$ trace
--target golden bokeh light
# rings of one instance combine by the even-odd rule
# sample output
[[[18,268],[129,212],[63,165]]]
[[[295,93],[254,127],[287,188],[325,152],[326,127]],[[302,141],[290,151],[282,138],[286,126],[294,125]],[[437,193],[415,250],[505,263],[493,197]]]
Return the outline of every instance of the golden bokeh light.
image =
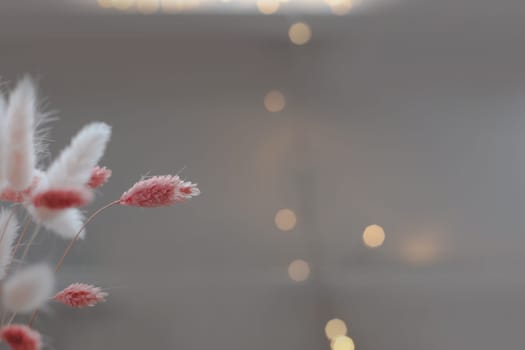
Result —
[[[278,0],[257,0],[257,7],[260,13],[267,15],[273,14],[277,12],[279,9],[280,5],[280,1]]]
[[[288,272],[289,276],[293,281],[297,282],[301,282],[307,280],[310,274],[310,269],[309,265],[306,261],[298,259],[291,262],[288,268]]]
[[[332,340],[337,338],[338,337],[343,336],[347,334],[347,327],[345,323],[345,322],[340,319],[335,318],[330,320],[326,323],[325,329],[325,333],[328,339]]]
[[[137,0],[136,6],[138,11],[144,14],[151,14],[156,12],[159,10],[160,6],[159,0]]]
[[[332,341],[331,345],[331,349],[334,350],[355,350],[355,346],[354,342],[350,337],[346,336],[339,336]]]
[[[122,10],[126,10],[132,7],[133,4],[134,6],[134,0],[112,0],[112,6],[117,9]]]
[[[336,14],[337,15],[345,15],[349,13],[353,8],[355,4],[355,0],[326,0],[326,3],[330,6],[332,13]]]
[[[111,8],[112,6],[112,0],[99,0],[97,1],[99,6],[103,8]]]
[[[276,213],[275,218],[275,223],[278,229],[282,231],[289,231],[293,229],[296,225],[297,221],[297,218],[295,212],[289,209],[281,209]]]
[[[285,108],[286,102],[284,95],[279,91],[277,90],[272,90],[265,95],[264,102],[265,107],[268,111],[273,113],[282,111]]]
[[[385,234],[384,230],[381,226],[377,225],[371,225],[366,227],[363,233],[363,241],[365,245],[371,248],[375,248],[381,246],[384,242],[385,238]]]
[[[309,42],[311,38],[312,33],[311,29],[309,25],[303,22],[297,22],[290,26],[288,34],[291,42],[297,45],[303,45]]]
[[[162,11],[168,13],[177,13],[182,11],[186,9],[186,5],[184,0],[162,0],[161,3]]]
[[[438,259],[442,249],[442,243],[434,236],[426,234],[422,235],[410,237],[404,241],[401,250],[402,257],[408,262],[412,264],[419,265],[427,264],[433,262]]]

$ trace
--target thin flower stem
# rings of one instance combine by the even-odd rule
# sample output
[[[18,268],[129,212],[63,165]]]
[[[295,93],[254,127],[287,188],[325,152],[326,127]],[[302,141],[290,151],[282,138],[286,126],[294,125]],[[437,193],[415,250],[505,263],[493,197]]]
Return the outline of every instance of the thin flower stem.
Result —
[[[69,253],[76,242],[79,238],[82,232],[91,221],[102,212],[107,209],[111,207],[120,203],[120,199],[109,203],[95,211],[84,223],[74,238],[67,247],[64,252],[62,256],[58,262],[55,268],[55,274],[59,271],[63,264],[66,257]],[[38,310],[35,310],[32,315],[30,320],[28,324],[30,328],[31,327],[38,313]]]
[[[120,199],[115,201],[111,202],[95,211],[84,223],[79,231],[74,238],[67,247],[55,268],[55,273],[57,273],[60,269],[66,257],[69,253],[73,246],[78,240],[82,232],[91,221],[102,212],[107,209],[115,205],[120,203]]]
[[[28,253],[30,247],[40,231],[41,227],[40,225],[37,225],[34,231],[25,248],[20,260],[23,261],[24,261]],[[17,312],[13,312],[13,313],[9,321],[8,320],[8,324],[11,324],[16,316],[17,316]]]
[[[40,231],[41,227],[41,225],[37,225],[32,235],[27,243],[25,247],[22,255],[20,259],[22,261],[24,261],[28,254],[29,250]]]
[[[3,228],[2,233],[0,237],[0,243],[2,242],[6,233],[9,223],[16,214],[16,212],[17,204],[12,204],[12,209],[6,223]],[[5,271],[5,275],[7,275],[9,270],[9,267],[12,261],[13,257],[13,255],[11,255],[11,259],[10,259]],[[1,323],[3,326],[7,312],[7,311],[3,313]]]
[[[22,230],[11,253],[11,258],[8,265],[6,269],[6,276],[8,273],[12,265],[13,260],[15,257],[18,249],[26,233],[28,232],[31,222],[30,216],[28,216],[25,220],[23,225]]]
[[[9,223],[15,214],[15,210],[11,210],[11,211],[2,230],[2,233],[0,237],[0,243],[2,242],[7,230]],[[16,208],[16,205],[13,205],[12,208]]]
[[[13,313],[10,318],[7,324],[10,325],[14,320],[17,314],[18,313]]]

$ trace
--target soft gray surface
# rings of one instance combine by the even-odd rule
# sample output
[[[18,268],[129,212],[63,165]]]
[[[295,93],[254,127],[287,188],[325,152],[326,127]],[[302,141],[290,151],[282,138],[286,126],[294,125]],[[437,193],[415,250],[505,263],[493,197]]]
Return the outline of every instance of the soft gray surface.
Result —
[[[73,311],[53,306],[53,313],[38,320],[55,349],[261,349],[314,350],[330,348],[323,335],[324,322],[333,317],[345,318],[359,350],[523,349],[525,314],[523,269],[525,264],[523,148],[524,138],[525,49],[523,45],[525,4],[518,1],[407,1],[363,15],[346,17],[308,17],[315,35],[307,47],[293,47],[286,39],[287,26],[296,18],[205,16],[176,17],[104,16],[48,8],[43,15],[20,6],[0,5],[0,75],[9,82],[27,71],[36,75],[52,109],[58,109],[61,119],[53,132],[55,154],[81,125],[91,120],[104,120],[114,125],[114,137],[103,163],[114,169],[114,177],[93,208],[115,198],[141,175],[175,173],[185,166],[182,175],[201,184],[203,196],[174,208],[151,210],[115,207],[90,227],[88,240],[76,248],[60,278],[60,284],[83,280],[112,288],[109,303],[93,310]],[[406,243],[423,236],[438,246],[437,258],[425,264],[412,264],[403,257]],[[388,234],[384,247],[369,251],[361,242],[362,228],[373,223],[381,224]],[[281,114],[268,114],[261,103],[265,92],[276,87],[284,91],[289,106]],[[280,233],[273,224],[274,213],[281,207],[291,207],[298,213],[298,227],[290,233]],[[312,263],[311,280],[300,284],[289,281],[286,266],[297,257]],[[32,258],[54,260],[42,246],[51,246],[56,256],[64,243],[42,236]]]

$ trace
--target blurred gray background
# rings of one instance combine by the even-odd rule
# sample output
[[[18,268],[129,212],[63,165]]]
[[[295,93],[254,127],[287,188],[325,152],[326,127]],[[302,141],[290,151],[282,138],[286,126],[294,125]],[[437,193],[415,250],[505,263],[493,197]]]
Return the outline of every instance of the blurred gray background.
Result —
[[[115,173],[89,211],[116,198],[142,175],[176,173],[200,184],[202,196],[167,209],[112,208],[88,227],[88,238],[76,247],[59,278],[59,287],[78,280],[103,286],[111,293],[108,303],[89,310],[71,310],[53,304],[36,322],[51,349],[262,349],[310,350],[331,349],[323,330],[329,318],[343,318],[358,350],[523,349],[525,318],[525,214],[524,115],[525,103],[525,2],[506,0],[402,0],[343,16],[292,13],[263,16],[255,13],[223,14],[139,15],[71,5],[66,1],[5,1],[0,2],[0,74],[7,87],[28,71],[38,79],[41,95],[61,119],[54,124],[52,149],[55,156],[78,128],[92,120],[105,120],[114,127],[114,135],[103,162]],[[31,260],[55,261],[66,243],[44,233],[32,251]],[[287,37],[288,27],[298,19],[310,24],[313,36],[305,46],[292,45]],[[387,238],[382,246],[373,250],[363,245],[362,232],[371,223],[383,226]],[[281,207],[295,211],[298,225],[287,233],[276,228],[273,217]],[[279,89],[286,97],[286,107],[280,113],[268,113],[263,102],[266,92]],[[297,258],[307,261],[312,271],[306,281],[294,282],[288,275],[288,265]]]

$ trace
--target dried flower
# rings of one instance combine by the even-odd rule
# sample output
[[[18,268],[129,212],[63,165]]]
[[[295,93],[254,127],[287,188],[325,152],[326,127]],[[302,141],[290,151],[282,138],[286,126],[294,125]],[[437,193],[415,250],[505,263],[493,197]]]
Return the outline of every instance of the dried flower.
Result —
[[[89,124],[82,128],[72,140],[69,146],[63,150],[59,157],[55,160],[47,171],[47,176],[50,187],[78,187],[86,185],[89,181],[91,177],[93,169],[102,157],[111,135],[111,127],[104,123],[97,122]]]
[[[17,235],[18,226],[18,222],[16,217],[11,210],[2,210],[0,213],[0,280],[4,278],[6,273],[6,270],[11,261],[12,257],[12,252],[13,244]]]
[[[5,187],[6,183],[6,169],[5,152],[7,144],[6,139],[7,134],[6,133],[6,103],[5,98],[0,91],[0,191]]]
[[[0,200],[18,203],[22,203],[26,201],[30,197],[32,193],[40,182],[41,177],[38,174],[34,176],[32,181],[29,187],[21,191],[17,191],[10,187],[6,188],[1,192],[0,196]]]
[[[82,283],[76,283],[72,284],[54,296],[54,300],[62,303],[71,307],[81,308],[86,307],[93,307],[98,303],[105,302],[108,295],[108,293],[104,292],[98,287]]]
[[[100,187],[106,183],[112,175],[112,171],[105,167],[101,167],[97,166],[93,168],[89,182],[88,181],[87,186],[93,189]]]
[[[39,193],[32,198],[33,205],[38,208],[42,207],[53,210],[58,210],[83,206],[89,203],[93,199],[92,192],[84,188],[59,188],[55,189],[50,189]]]
[[[12,350],[40,350],[42,346],[41,334],[36,331],[25,325],[15,324],[4,326],[4,327],[0,329],[0,338],[7,343]]]
[[[75,237],[82,227],[84,222],[84,216],[81,211],[75,208],[68,209],[62,210],[55,214],[41,221],[45,228],[53,232],[61,237],[65,239],[72,239]],[[79,238],[83,239],[85,236],[85,229],[83,229],[79,237]],[[32,213],[33,217],[36,215]]]
[[[178,192],[177,196],[180,198],[179,201],[182,200],[189,199],[196,196],[200,195],[200,191],[196,184],[194,184],[190,182],[182,182],[178,188]]]
[[[189,182],[183,182],[178,176],[168,175],[163,176],[155,176],[138,182],[120,197],[120,204],[128,206],[151,207],[168,206],[200,194],[200,192],[196,185]]]
[[[9,186],[18,191],[26,189],[30,184],[33,177],[36,161],[33,136],[34,130],[35,116],[37,112],[37,101],[35,88],[33,82],[29,77],[24,77],[18,84],[10,96],[6,114],[6,174]]]
[[[47,265],[40,264],[28,267],[20,271],[9,277],[3,285],[2,294],[2,301],[7,310],[14,312],[26,313],[41,307],[52,295],[54,283],[54,275],[52,271]]]

